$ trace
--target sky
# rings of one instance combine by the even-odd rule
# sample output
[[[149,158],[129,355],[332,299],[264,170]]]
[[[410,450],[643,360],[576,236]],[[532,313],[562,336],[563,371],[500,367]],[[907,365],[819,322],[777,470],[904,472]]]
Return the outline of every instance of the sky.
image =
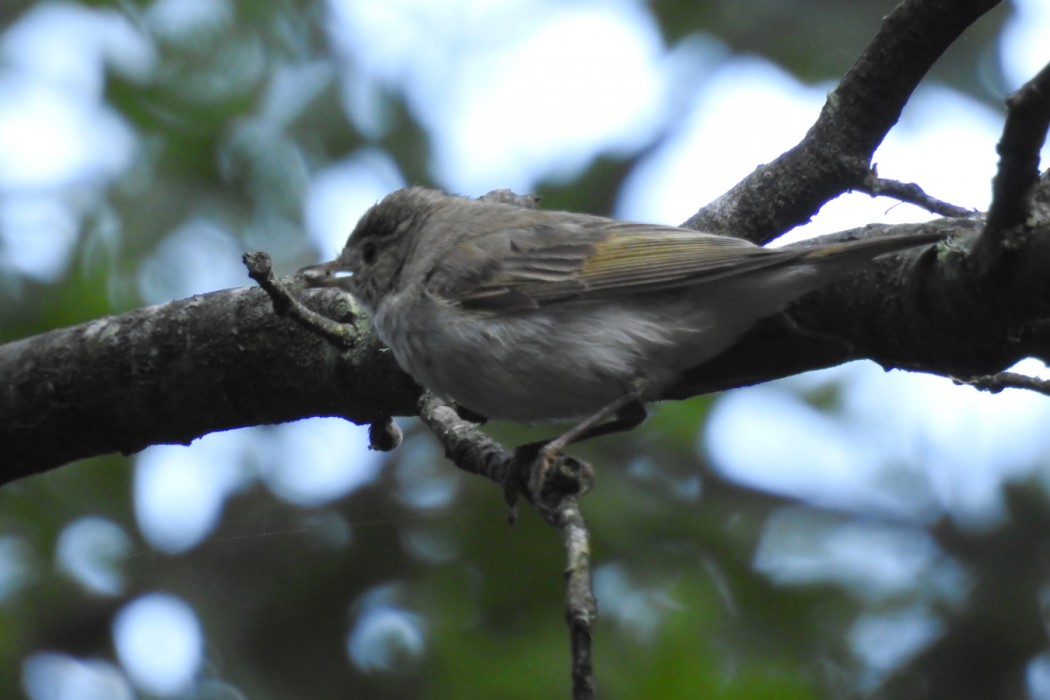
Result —
[[[328,0],[328,37],[347,69],[343,89],[348,116],[366,133],[382,133],[382,116],[368,105],[384,88],[402,88],[414,113],[434,137],[433,177],[448,190],[473,196],[502,186],[525,192],[544,179],[572,177],[598,152],[622,153],[647,140],[671,113],[684,115],[683,125],[627,181],[616,214],[623,219],[674,224],[800,139],[815,118],[831,85],[806,86],[761,57],[732,55],[716,40],[697,37],[669,51],[642,5],[627,1],[561,3],[554,0],[387,0],[381,3]],[[996,483],[1025,475],[1050,449],[1045,429],[1050,413],[1041,398],[1011,389],[993,397],[934,377],[885,372],[871,364],[858,363],[723,396],[698,444],[723,473],[741,482],[827,504],[909,519],[943,511],[974,527],[986,527],[1002,514]],[[0,280],[18,274],[47,282],[66,274],[85,204],[130,167],[139,144],[135,133],[102,101],[106,64],[132,79],[146,79],[157,61],[151,38],[116,12],[57,2],[36,4],[0,36]],[[151,447],[136,458],[134,499],[140,534],[157,550],[178,554],[201,542],[218,522],[225,500],[258,478],[283,500],[301,505],[323,505],[374,479],[379,465],[361,429],[338,420],[320,419],[258,430],[211,434],[186,447]],[[132,697],[135,688],[164,696],[183,689],[202,664],[202,632],[192,607],[159,590],[131,601],[117,615],[112,634],[124,674],[110,664],[41,653],[25,663],[22,677],[34,700]],[[960,94],[931,85],[920,89],[875,158],[882,176],[920,183],[939,198],[972,208],[987,206],[1001,115]],[[368,147],[310,176],[303,224],[321,259],[334,254],[364,209],[405,182],[389,156]],[[187,221],[146,266],[176,255],[228,260],[230,264],[185,266],[209,271],[166,279],[144,273],[141,294],[152,303],[244,284],[237,246],[206,221]],[[87,589],[116,596],[123,585],[113,564],[130,548],[129,535],[104,518],[72,522],[62,536],[56,564]],[[1039,0],[1022,0],[1006,34],[1004,63],[1010,85],[1017,87],[1050,61],[1050,6]],[[398,609],[393,592],[379,591],[347,638],[347,653],[356,664],[381,664],[368,635],[396,635],[410,650],[419,642],[421,621]],[[852,194],[832,203],[791,239],[876,222],[918,221],[929,215],[908,205]],[[230,0],[157,0],[145,28],[156,33],[192,32],[237,20]],[[897,577],[930,565],[932,552],[903,561],[891,532],[876,544],[886,556],[846,562],[843,575],[876,577],[890,591]],[[859,549],[819,540],[807,552],[767,546],[755,564],[773,576],[802,581],[812,558]],[[835,381],[848,385],[841,414],[831,418],[804,405],[798,395]],[[262,117],[280,121],[291,83],[276,86]],[[923,463],[922,472],[887,478],[888,463]],[[881,629],[858,630],[858,644],[878,650]],[[452,495],[439,487],[418,497],[440,501]],[[257,472],[237,467],[251,451]],[[692,91],[682,89],[699,72],[706,79]],[[920,641],[930,630],[908,628],[909,637]]]

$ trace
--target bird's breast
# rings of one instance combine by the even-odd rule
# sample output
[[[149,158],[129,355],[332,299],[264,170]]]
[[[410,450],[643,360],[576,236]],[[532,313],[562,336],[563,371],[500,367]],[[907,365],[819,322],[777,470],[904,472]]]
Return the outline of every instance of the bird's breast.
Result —
[[[403,306],[391,305],[382,307],[374,320],[379,337],[390,347],[402,368],[433,392],[492,419],[531,422],[569,418],[592,413],[619,396],[638,376],[657,377],[656,383],[664,381],[664,367],[651,365],[655,348],[667,346],[669,339],[659,319],[648,320],[634,311],[618,312],[607,303],[598,311],[586,309],[546,309],[502,315],[484,314],[431,300]]]

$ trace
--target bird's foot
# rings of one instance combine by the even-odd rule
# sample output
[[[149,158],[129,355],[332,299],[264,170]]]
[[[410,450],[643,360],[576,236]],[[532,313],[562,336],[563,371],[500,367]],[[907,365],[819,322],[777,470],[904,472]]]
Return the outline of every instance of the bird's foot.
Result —
[[[595,480],[593,469],[588,463],[562,453],[555,443],[530,443],[519,447],[515,451],[514,467],[504,482],[504,497],[511,511],[507,518],[512,523],[516,517],[516,504],[520,494],[540,508],[556,505],[560,498],[567,495],[578,496],[585,494],[593,487]]]

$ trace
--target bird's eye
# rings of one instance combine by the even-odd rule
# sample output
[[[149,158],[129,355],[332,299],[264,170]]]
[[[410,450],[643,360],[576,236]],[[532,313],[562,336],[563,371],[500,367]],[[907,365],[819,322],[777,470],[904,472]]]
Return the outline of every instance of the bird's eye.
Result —
[[[376,257],[376,252],[377,252],[375,244],[371,242],[367,242],[362,246],[361,253],[361,260],[366,265],[371,265],[374,261]]]

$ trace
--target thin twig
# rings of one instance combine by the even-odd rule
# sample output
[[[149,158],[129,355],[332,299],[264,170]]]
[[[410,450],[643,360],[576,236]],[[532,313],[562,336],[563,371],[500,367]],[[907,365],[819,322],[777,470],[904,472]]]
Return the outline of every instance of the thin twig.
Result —
[[[488,202],[505,204],[526,209],[537,209],[541,198],[537,195],[532,193],[521,195],[509,189],[497,189],[489,192],[477,198],[478,200]]]
[[[555,525],[560,528],[567,553],[567,567],[566,571],[567,587],[565,609],[566,622],[569,628],[572,659],[573,700],[591,700],[597,696],[593,670],[592,644],[593,628],[598,612],[596,599],[593,593],[590,566],[590,543],[589,533],[575,496],[565,496],[556,511],[559,521]]]
[[[565,617],[569,628],[574,700],[592,700],[596,695],[592,656],[593,625],[597,617],[597,603],[591,585],[589,532],[579,507],[577,495],[589,489],[594,477],[586,465],[567,458],[560,461],[552,471],[552,482],[542,489],[542,497],[537,501],[530,501],[545,520],[561,532],[567,556]],[[507,489],[510,482],[518,478],[517,454],[505,448],[471,423],[461,418],[456,410],[427,391],[418,402],[419,416],[441,442],[449,459],[461,470],[486,477]],[[563,481],[570,473],[575,483],[567,484]],[[527,489],[520,489],[526,499],[532,498]]]
[[[340,323],[309,309],[293,296],[284,284],[273,275],[271,258],[268,253],[260,251],[254,253],[246,252],[242,258],[250,277],[270,296],[276,314],[288,317],[340,347],[348,348],[353,346],[356,335],[353,326]]]
[[[340,348],[347,349],[352,348],[357,335],[353,325],[340,323],[308,308],[293,295],[281,280],[276,279],[272,272],[272,262],[268,253],[261,252],[245,253],[242,258],[251,278],[268,294],[273,304],[275,313],[292,319],[304,327]],[[371,422],[369,431],[370,449],[378,451],[391,451],[401,445],[402,433],[390,416]]]
[[[935,198],[929,195],[917,184],[882,178],[871,172],[869,177],[859,186],[854,189],[872,196],[888,196],[903,202],[914,204],[932,213],[951,218],[960,218],[972,215],[976,212]]]
[[[469,473],[485,477],[502,486],[508,479],[514,464],[514,454],[479,429],[477,425],[460,418],[456,410],[429,392],[424,392],[418,401],[418,415],[444,446],[446,456],[460,469]]]
[[[991,393],[998,393],[1007,388],[1025,389],[1050,396],[1050,380],[1041,379],[1013,372],[999,372],[1001,373],[963,379],[955,377],[951,378],[955,384],[971,386],[979,390]]]

